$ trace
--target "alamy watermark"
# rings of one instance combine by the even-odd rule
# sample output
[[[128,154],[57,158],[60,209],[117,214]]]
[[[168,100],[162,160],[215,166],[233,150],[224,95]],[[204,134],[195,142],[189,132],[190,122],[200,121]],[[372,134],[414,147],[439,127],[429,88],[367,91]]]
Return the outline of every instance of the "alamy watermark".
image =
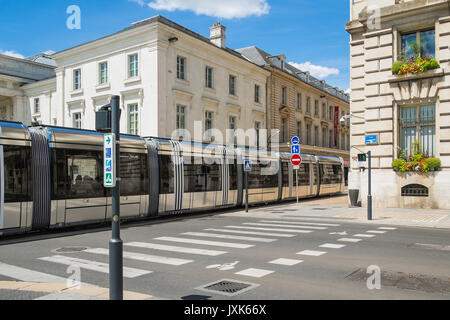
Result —
[[[67,278],[66,285],[68,288],[73,289],[77,289],[77,290],[81,289],[81,271],[80,267],[76,266],[69,266],[67,269],[66,273],[71,275]]]
[[[371,274],[367,280],[367,288],[370,290],[375,290],[373,289],[380,290],[381,288],[381,271],[380,267],[375,265],[372,265],[367,268],[367,274]]]
[[[75,5],[69,5],[71,6],[67,7],[66,13],[70,15],[67,19],[66,25],[69,30],[80,30],[81,28],[81,10],[79,6]]]

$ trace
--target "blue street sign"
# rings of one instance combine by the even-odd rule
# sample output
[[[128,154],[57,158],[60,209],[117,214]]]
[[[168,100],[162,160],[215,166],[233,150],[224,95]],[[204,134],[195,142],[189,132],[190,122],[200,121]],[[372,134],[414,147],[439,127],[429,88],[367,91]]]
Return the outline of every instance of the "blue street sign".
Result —
[[[104,158],[105,162],[104,171],[104,186],[107,188],[112,188],[116,186],[115,158],[116,138],[114,134],[104,134]]]
[[[251,160],[246,159],[244,162],[244,171],[247,172],[251,172],[252,168],[252,164]]]
[[[300,140],[299,137],[293,137],[291,141],[293,145],[298,145],[300,144]]]
[[[291,148],[291,154],[293,155],[297,154],[300,154],[300,145],[292,145]]]
[[[378,144],[378,135],[366,135],[365,138],[365,144]]]

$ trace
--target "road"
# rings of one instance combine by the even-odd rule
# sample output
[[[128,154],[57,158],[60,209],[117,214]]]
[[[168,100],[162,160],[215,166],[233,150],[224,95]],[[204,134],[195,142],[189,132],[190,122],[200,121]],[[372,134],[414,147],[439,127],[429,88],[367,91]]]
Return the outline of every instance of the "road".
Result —
[[[288,300],[311,299],[450,299],[450,229],[374,225],[366,223],[355,223],[349,219],[300,216],[303,207],[290,204],[252,209],[248,215],[238,212],[213,213],[178,217],[123,225],[121,237],[124,242],[124,289],[145,298],[179,300]],[[49,299],[57,297],[48,288],[64,281],[75,273],[70,267],[80,267],[81,283],[108,289],[108,242],[111,236],[110,228],[104,227],[90,230],[63,232],[4,240],[0,242],[0,299]],[[373,273],[366,273],[370,265],[381,269],[381,288],[369,290],[366,279]],[[203,288],[226,279],[236,283],[227,285],[231,293],[212,291]],[[48,284],[45,290],[27,290],[27,285],[21,289],[13,286],[17,281]],[[103,295],[83,292],[94,299],[107,297],[103,290]],[[69,294],[68,300],[77,296]]]

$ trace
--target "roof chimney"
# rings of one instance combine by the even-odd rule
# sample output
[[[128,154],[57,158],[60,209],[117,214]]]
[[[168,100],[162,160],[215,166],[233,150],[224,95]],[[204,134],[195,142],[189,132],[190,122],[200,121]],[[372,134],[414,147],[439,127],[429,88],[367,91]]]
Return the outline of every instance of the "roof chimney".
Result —
[[[218,22],[211,27],[210,28],[210,41],[214,44],[219,47],[224,48],[226,47],[226,33],[225,35],[226,29],[227,28],[220,23]]]

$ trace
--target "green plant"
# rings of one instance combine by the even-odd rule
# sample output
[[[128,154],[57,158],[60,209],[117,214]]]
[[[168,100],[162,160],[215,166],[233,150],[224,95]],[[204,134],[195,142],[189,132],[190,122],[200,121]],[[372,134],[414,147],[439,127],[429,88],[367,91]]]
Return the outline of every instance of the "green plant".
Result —
[[[398,158],[401,159],[405,160],[406,162],[407,158],[405,150],[401,149],[403,148],[398,147],[397,151],[398,155]]]
[[[407,167],[406,166],[407,162],[403,159],[397,159],[393,161],[392,166],[395,169],[400,172],[406,172]]]
[[[392,73],[395,75],[402,75],[410,73],[415,74],[426,72],[430,70],[436,69],[440,68],[438,61],[431,57],[427,56],[423,57],[418,56],[414,56],[407,58],[403,55],[399,57],[399,60],[394,62],[392,66]]]
[[[430,170],[433,169],[435,169],[441,167],[441,160],[437,158],[429,158],[425,160],[428,167],[429,165]]]
[[[392,72],[394,75],[399,74],[400,71],[403,63],[403,61],[397,61],[393,63],[392,68]]]

